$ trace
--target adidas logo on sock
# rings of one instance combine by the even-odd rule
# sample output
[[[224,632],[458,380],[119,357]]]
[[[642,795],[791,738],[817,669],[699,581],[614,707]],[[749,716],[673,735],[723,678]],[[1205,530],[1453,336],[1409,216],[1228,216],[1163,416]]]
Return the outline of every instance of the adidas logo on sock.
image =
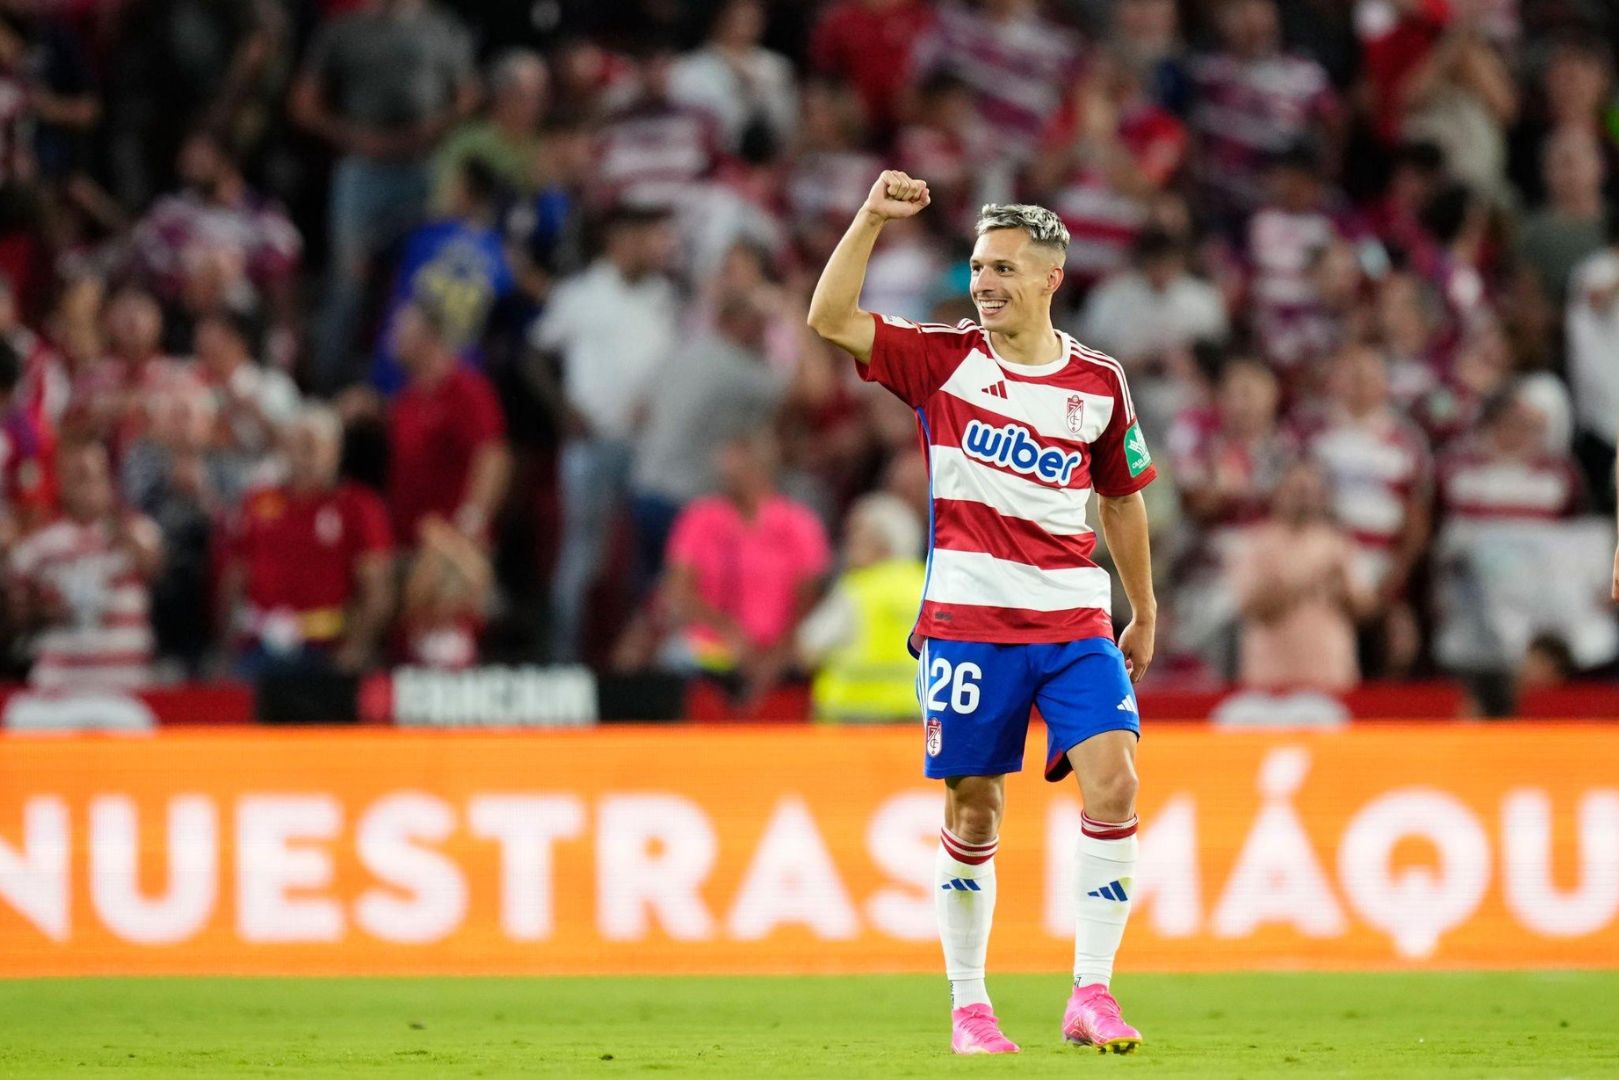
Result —
[[[945,891],[953,890],[960,891],[971,891],[976,892],[981,891],[980,887],[974,879],[968,879],[954,878],[949,882],[942,885],[941,889]]]
[[[1089,891],[1086,895],[1107,900],[1123,902],[1129,899],[1122,881],[1116,880],[1098,889]]]
[[[1125,711],[1140,714],[1133,696],[1126,696],[1116,707],[1117,711]]]
[[[980,393],[990,396],[997,397],[1001,399],[1007,399],[1008,395],[1005,380],[1000,380],[993,384],[981,389]]]

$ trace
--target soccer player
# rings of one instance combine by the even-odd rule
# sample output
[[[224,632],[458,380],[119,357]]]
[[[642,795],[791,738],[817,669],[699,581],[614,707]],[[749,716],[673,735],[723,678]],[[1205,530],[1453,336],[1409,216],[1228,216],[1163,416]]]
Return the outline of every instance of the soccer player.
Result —
[[[1142,488],[1156,476],[1118,363],[1054,329],[1049,308],[1062,279],[1069,234],[1052,210],[1029,205],[990,205],[981,211],[971,263],[971,290],[981,321],[938,326],[867,313],[857,305],[867,262],[885,222],[919,214],[931,201],[926,183],[894,170],[881,174],[822,272],[807,320],[816,333],[856,356],[862,378],[880,383],[915,409],[929,456],[933,507],[928,569],[912,649],[919,653],[926,775],[944,781],[946,798],[934,893],[953,1004],[952,1049],[958,1053],[1010,1053],[1019,1049],[1001,1033],[986,990],[984,965],[996,894],[995,862],[1007,773],[1020,770],[1031,706],[1039,705],[1048,731],[1047,780],[1076,774],[1085,804],[1073,886],[1077,912],[1073,990],[1061,1026],[1068,1041],[1121,1053],[1136,1049],[1143,1037],[1122,1019],[1108,984],[1131,904],[1137,849],[1135,749],[1140,718],[1133,688],[1152,660],[1156,616]],[[1100,497],[1100,522],[1134,614],[1115,646],[1110,615],[1111,580],[1091,559],[1095,541],[1085,510],[1093,487]]]

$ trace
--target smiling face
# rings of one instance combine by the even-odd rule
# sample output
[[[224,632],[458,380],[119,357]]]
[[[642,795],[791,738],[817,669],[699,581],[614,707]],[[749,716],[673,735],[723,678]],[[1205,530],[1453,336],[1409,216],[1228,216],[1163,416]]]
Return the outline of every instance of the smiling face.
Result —
[[[984,328],[1005,334],[1037,329],[1049,323],[1051,299],[1064,277],[1059,254],[1051,247],[1034,243],[1022,228],[998,228],[987,231],[978,237],[971,259],[971,293]]]

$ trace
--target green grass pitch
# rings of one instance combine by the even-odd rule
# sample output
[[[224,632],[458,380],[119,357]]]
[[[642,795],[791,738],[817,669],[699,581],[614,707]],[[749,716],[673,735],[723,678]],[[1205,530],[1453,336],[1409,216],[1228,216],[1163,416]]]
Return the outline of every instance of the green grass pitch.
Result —
[[[993,976],[989,982],[1007,1033],[1025,1049],[1018,1057],[954,1059],[948,1052],[947,1006],[941,978],[912,976],[739,978],[445,979],[85,979],[0,981],[0,1078],[107,1074],[155,1076],[649,1077],[684,1074],[726,1078],[1009,1077],[1619,1077],[1619,973],[1121,975],[1115,989],[1148,1041],[1138,1054],[1124,1058],[1061,1045],[1057,1027],[1066,992],[1062,976]]]

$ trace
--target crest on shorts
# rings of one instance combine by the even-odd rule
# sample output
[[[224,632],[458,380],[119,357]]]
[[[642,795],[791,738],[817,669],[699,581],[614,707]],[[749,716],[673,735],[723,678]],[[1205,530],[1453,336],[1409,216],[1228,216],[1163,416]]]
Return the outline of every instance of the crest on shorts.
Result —
[[[926,751],[929,757],[937,757],[942,747],[942,721],[936,717],[931,717],[927,719],[926,730]]]
[[[1078,394],[1072,394],[1067,398],[1066,417],[1066,426],[1071,433],[1078,435],[1082,432],[1084,420],[1084,398]]]

